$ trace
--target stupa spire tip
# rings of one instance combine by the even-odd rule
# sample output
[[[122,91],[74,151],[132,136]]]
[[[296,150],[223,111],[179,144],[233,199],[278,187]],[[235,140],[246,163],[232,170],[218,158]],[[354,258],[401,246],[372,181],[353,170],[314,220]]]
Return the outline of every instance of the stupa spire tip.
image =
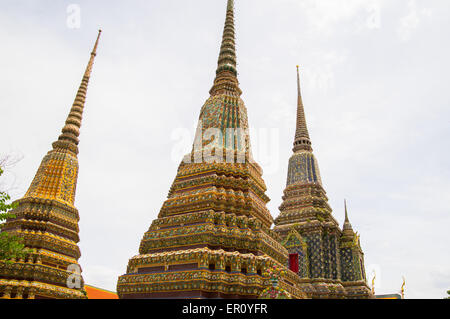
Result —
[[[347,203],[346,199],[344,199],[345,213],[345,221],[349,221],[348,216]]]
[[[237,78],[238,73],[237,70],[237,63],[235,41],[234,7],[234,0],[228,0],[227,4],[226,17],[223,33],[222,40],[216,72],[216,76],[213,87],[210,91],[210,95],[215,95],[225,93],[232,95],[238,96],[242,95]]]
[[[307,151],[312,151],[311,143],[307,126],[302,98],[301,92],[300,73],[300,66],[298,65],[296,66],[297,72],[297,84],[298,94],[297,117],[297,121],[295,138],[293,151],[295,152],[304,150]]]
[[[353,232],[353,229],[351,224],[349,220],[348,213],[347,203],[346,199],[344,199],[345,215],[345,219],[343,228],[344,232],[345,230]]]
[[[62,132],[57,141],[53,143],[53,149],[57,148],[68,149],[77,155],[78,151],[79,136],[83,112],[86,98],[87,89],[98,46],[101,33],[101,29],[99,29],[97,37],[87,66],[70,112],[67,118],[65,125],[62,130]]]

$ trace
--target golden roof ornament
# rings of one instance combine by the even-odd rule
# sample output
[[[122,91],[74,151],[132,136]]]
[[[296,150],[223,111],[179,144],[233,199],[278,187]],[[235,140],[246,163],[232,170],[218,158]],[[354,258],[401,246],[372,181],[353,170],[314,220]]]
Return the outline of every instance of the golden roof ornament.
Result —
[[[376,273],[374,269],[373,273],[374,275],[372,279],[372,294],[375,295],[375,285]]]
[[[405,299],[405,289],[406,281],[404,276],[402,276],[403,282],[401,288],[401,299]]]

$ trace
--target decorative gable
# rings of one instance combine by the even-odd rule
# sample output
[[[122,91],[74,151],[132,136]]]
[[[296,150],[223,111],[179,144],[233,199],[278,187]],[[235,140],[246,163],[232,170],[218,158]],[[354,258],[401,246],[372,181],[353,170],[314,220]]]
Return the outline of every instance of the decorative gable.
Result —
[[[306,251],[307,246],[306,242],[300,234],[293,228],[292,228],[285,239],[282,243],[283,246],[289,251],[295,248],[297,248],[302,251]]]

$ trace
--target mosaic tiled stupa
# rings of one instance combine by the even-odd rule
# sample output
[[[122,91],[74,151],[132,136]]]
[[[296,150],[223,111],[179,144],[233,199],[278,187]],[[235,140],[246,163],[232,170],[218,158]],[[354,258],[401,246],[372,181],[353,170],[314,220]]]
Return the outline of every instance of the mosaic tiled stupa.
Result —
[[[283,201],[280,207],[280,214],[275,221],[275,231],[280,235],[284,246],[289,250],[289,268],[298,274],[303,284],[300,286],[310,298],[373,298],[372,293],[366,282],[366,276],[364,268],[364,256],[360,244],[359,236],[353,230],[348,218],[347,207],[345,207],[345,222],[342,231],[333,216],[322,182],[317,161],[313,153],[309,133],[307,127],[300,86],[300,74],[297,66],[298,96],[297,121],[293,152],[289,161],[287,181],[287,185],[284,191]]]
[[[270,280],[263,274],[274,267],[284,268],[288,261],[288,251],[283,247],[277,234],[271,230],[273,219],[265,205],[269,200],[265,193],[266,189],[260,166],[253,161],[248,135],[240,133],[248,129],[247,112],[242,99],[237,77],[235,43],[234,14],[234,1],[228,0],[225,26],[214,84],[210,91],[210,96],[200,111],[199,124],[192,152],[188,154],[180,165],[167,199],[140,243],[139,254],[129,260],[126,274],[119,277],[117,287],[119,297],[124,299],[141,298],[256,298],[270,286]],[[300,278],[292,271],[285,271],[277,284],[292,298],[306,297],[298,288]],[[229,128],[236,129],[231,135]]]
[[[74,205],[79,165],[77,159],[80,129],[87,90],[101,31],[99,31],[90,59],[74,102],[58,140],[52,144],[53,148],[44,158],[27,192],[23,198],[17,201],[18,206],[11,213],[15,215],[14,219],[8,219],[1,230],[22,238],[26,247],[32,251],[25,259],[15,260],[11,263],[0,262],[0,298],[35,299],[77,299],[86,298],[84,291],[82,278],[76,273],[79,268],[78,261],[80,257],[78,228],[79,214]]]

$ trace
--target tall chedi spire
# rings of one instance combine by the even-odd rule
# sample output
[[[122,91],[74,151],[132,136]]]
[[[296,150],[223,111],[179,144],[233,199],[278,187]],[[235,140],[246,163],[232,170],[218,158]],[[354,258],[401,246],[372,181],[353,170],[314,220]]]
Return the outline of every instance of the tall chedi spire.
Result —
[[[295,138],[293,151],[296,152],[301,150],[312,151],[310,139],[306,121],[305,114],[302,97],[301,93],[300,78],[299,66],[297,66],[297,81],[298,91],[297,114],[297,118]]]
[[[25,196],[16,202],[19,206],[11,212],[15,217],[7,221],[1,230],[23,238],[25,246],[31,250],[26,259],[16,260],[12,263],[0,262],[0,297],[7,298],[46,298],[85,298],[82,278],[78,274],[81,270],[77,262],[80,256],[78,229],[79,214],[74,205],[78,171],[78,140],[87,89],[101,32],[99,31],[91,56],[75,99],[59,139],[53,143],[53,148],[44,158]]]
[[[297,66],[298,101],[297,106],[297,122],[294,143],[293,154],[289,160],[287,182],[279,215],[275,221],[275,231],[283,238],[283,242],[289,253],[289,267],[301,277],[305,285],[304,289],[311,298],[322,298],[367,297],[371,294],[362,280],[355,283],[342,278],[342,268],[348,267],[347,262],[353,267],[355,262],[342,259],[342,232],[332,214],[320,175],[318,163],[313,153],[305,116],[305,110],[301,93],[299,67]],[[346,222],[344,228],[348,229],[350,224]]]
[[[233,96],[240,96],[242,92],[239,87],[239,83],[237,77],[237,64],[235,42],[234,13],[234,0],[228,0],[226,18],[223,34],[222,42],[220,50],[217,69],[213,87],[210,91],[210,95],[216,95],[226,93]]]
[[[101,33],[103,31],[99,30],[98,35],[87,66],[81,83],[77,93],[76,97],[66,121],[65,125],[62,130],[62,133],[57,141],[52,144],[54,149],[60,148],[69,150],[76,154],[78,154],[79,137],[83,112],[87,91],[87,89],[93,66]]]
[[[268,278],[263,275],[269,267],[286,265],[288,257],[287,250],[277,241],[278,237],[270,228],[273,220],[266,206],[269,199],[265,193],[266,187],[262,177],[262,170],[251,158],[251,150],[248,134],[243,135],[248,129],[247,111],[242,100],[237,78],[235,44],[234,15],[234,1],[228,0],[226,18],[216,75],[209,97],[201,109],[198,128],[192,152],[186,155],[180,166],[167,198],[158,215],[142,239],[138,255],[129,260],[126,274],[118,278],[117,290],[120,298],[128,299],[137,298],[255,298],[270,285]],[[300,298],[304,296],[298,288],[299,278],[291,271],[278,284],[293,297]]]

